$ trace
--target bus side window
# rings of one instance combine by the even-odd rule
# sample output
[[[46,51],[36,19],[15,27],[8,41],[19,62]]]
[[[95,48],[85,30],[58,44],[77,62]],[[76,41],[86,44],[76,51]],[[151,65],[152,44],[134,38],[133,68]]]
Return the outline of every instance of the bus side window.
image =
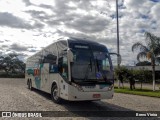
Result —
[[[103,70],[110,70],[110,64],[108,58],[104,59],[106,60],[102,60],[103,68]]]
[[[47,63],[56,64],[56,61],[57,57],[56,56],[52,54],[48,54],[48,55],[44,57],[43,62],[43,63]]]
[[[63,57],[62,57],[58,59],[59,71],[62,76],[67,79],[68,77],[68,68],[67,57],[65,56]]]

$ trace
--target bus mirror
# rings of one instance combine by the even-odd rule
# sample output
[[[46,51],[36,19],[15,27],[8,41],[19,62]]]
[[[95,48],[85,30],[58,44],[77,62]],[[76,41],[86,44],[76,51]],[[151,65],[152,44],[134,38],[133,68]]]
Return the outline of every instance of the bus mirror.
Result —
[[[67,50],[68,56],[68,58],[70,62],[73,62],[73,54],[71,50],[69,49]]]
[[[120,66],[121,62],[121,55],[116,53],[108,53],[111,55],[117,55],[118,59],[117,60],[119,61],[117,61]]]

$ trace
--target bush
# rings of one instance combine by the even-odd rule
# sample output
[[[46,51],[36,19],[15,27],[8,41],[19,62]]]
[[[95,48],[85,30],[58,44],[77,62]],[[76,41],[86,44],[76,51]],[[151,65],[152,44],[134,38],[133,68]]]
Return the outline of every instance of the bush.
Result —
[[[119,78],[117,77],[121,74],[123,77],[123,81],[127,81],[126,77],[126,73],[130,72],[129,71],[126,67],[122,66],[118,68],[115,68],[114,73],[117,80]]]
[[[152,72],[147,70],[132,70],[132,73],[135,77],[135,79],[141,82],[152,82]]]
[[[127,74],[133,75],[135,80],[141,82],[152,82],[152,72],[147,70],[128,70],[126,67],[122,66],[118,69],[119,68],[115,68],[115,76],[118,80],[118,76],[120,73],[123,77],[123,81],[128,81]]]

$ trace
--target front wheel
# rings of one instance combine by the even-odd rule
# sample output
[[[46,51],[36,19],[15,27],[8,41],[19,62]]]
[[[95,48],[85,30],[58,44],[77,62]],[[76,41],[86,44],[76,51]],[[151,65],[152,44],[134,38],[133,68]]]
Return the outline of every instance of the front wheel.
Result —
[[[58,89],[57,85],[54,85],[51,90],[51,97],[53,101],[53,102],[58,103],[59,103],[63,100],[59,97],[58,96]]]

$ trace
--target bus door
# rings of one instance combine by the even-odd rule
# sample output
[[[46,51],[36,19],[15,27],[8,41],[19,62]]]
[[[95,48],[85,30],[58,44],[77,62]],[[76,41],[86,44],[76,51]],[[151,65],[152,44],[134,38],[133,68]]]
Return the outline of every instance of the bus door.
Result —
[[[60,94],[62,98],[67,99],[68,97],[67,98],[68,92],[68,83],[67,85],[68,81],[68,67],[67,54],[64,55],[58,59],[58,64],[60,76],[59,77],[59,81],[60,85],[59,83],[60,91],[61,94]]]

